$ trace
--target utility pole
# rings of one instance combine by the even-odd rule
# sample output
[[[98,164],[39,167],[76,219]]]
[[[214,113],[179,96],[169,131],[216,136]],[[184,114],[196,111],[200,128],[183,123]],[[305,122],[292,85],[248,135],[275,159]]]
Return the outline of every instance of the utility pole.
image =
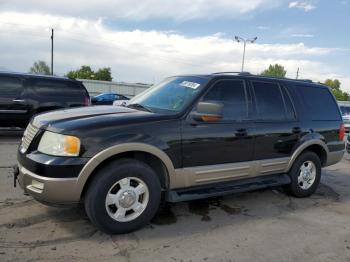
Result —
[[[299,66],[297,69],[296,79],[298,79],[299,75]]]
[[[53,57],[54,41],[54,30],[52,27],[51,32],[51,75],[53,75]]]
[[[243,54],[242,63],[241,71],[243,72],[244,70],[245,59],[246,47],[247,43],[254,43],[257,39],[257,37],[255,37],[251,39],[245,39],[241,37],[237,36],[235,36],[235,39],[238,43],[243,42],[244,44]]]

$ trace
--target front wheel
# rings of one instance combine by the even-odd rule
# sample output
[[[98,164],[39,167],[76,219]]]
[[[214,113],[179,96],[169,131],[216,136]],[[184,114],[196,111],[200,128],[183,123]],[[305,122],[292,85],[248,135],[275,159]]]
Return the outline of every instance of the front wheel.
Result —
[[[316,190],[320,182],[321,174],[321,162],[318,156],[312,152],[308,151],[303,153],[297,158],[289,172],[289,175],[291,179],[291,184],[287,185],[287,189],[294,197],[307,197],[313,194]]]
[[[102,231],[111,234],[118,234],[131,232],[144,226],[151,220],[156,213],[160,204],[161,194],[161,188],[159,180],[153,169],[143,162],[131,159],[121,159],[105,166],[96,173],[94,178],[87,191],[84,203],[86,212],[92,223]]]

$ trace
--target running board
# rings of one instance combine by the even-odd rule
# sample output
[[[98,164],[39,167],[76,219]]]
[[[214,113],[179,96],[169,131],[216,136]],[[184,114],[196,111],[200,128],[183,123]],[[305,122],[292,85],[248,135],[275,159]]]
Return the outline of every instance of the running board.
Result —
[[[286,174],[281,174],[277,175],[273,175],[250,178],[233,181],[212,185],[201,186],[182,189],[172,190],[168,192],[166,200],[169,202],[178,202],[187,201],[205,198],[214,197],[256,190],[271,187],[275,187],[284,185],[292,183],[290,177]]]

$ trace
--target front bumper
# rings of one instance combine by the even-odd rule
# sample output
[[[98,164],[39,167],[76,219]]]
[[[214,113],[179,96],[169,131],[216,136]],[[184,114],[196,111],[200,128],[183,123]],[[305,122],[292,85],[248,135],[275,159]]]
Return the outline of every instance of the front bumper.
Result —
[[[77,204],[80,200],[80,191],[76,190],[78,178],[56,178],[46,177],[40,176],[28,170],[24,166],[18,165],[19,171],[17,178],[20,185],[24,192],[32,196],[32,197],[40,202],[50,205],[56,205],[54,206]]]

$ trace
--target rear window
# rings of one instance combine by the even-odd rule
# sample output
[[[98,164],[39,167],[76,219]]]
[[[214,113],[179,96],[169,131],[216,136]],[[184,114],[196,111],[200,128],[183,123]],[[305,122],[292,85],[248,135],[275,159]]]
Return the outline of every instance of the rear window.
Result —
[[[22,83],[20,79],[15,77],[1,76],[0,77],[0,95],[3,96],[10,97],[14,97],[18,96],[22,93],[23,89]]]
[[[88,96],[84,88],[80,85],[79,84],[67,81],[60,81],[48,80],[42,79],[44,80],[38,80],[34,82],[33,88],[36,94],[40,96],[58,96],[73,97],[71,96],[78,97],[84,97]]]
[[[312,120],[318,121],[322,121],[341,120],[339,111],[338,106],[328,88],[321,87],[305,86],[299,86],[298,89],[302,96],[305,107],[311,117]]]

